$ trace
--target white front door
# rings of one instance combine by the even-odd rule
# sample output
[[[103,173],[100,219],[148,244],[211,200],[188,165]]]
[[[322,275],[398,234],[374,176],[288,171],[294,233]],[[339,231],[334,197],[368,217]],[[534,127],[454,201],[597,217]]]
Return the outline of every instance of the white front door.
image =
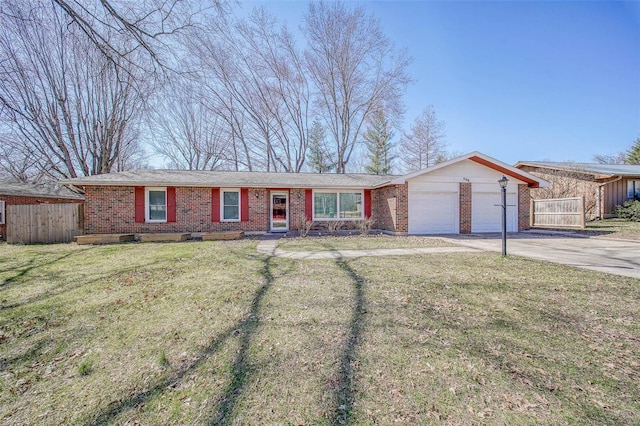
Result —
[[[279,192],[271,192],[270,199],[270,226],[272,232],[285,232],[289,230],[289,209],[288,192],[277,191]]]

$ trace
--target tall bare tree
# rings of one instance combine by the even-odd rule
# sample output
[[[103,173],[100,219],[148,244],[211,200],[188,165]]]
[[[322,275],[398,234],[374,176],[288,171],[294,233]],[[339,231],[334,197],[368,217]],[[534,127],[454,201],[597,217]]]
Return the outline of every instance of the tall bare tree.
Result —
[[[413,171],[425,168],[446,160],[448,157],[445,148],[445,123],[437,118],[433,106],[428,106],[415,120],[411,126],[409,133],[405,133],[400,141],[399,157],[404,163],[408,171]]]
[[[311,92],[305,72],[303,56],[296,46],[293,35],[262,8],[256,8],[247,19],[223,22],[219,20],[209,26],[209,31],[196,34],[192,46],[194,56],[200,59],[204,86],[207,91],[206,97],[214,104],[218,114],[223,117],[232,136],[231,145],[237,166],[251,170],[299,172],[304,165],[308,143],[308,123],[310,114]]]
[[[134,90],[137,75],[135,68],[122,73],[123,64],[117,64],[103,56],[84,35],[77,32],[66,15],[53,7],[45,0],[9,1],[2,3],[0,43],[0,120],[11,135],[9,143],[32,157],[39,172],[54,178],[79,176],[106,173],[126,163],[125,155],[134,155],[138,149],[135,128],[141,101],[141,90]]]
[[[306,58],[310,76],[317,92],[316,102],[336,147],[336,172],[345,173],[347,165],[361,135],[361,130],[366,119],[381,105],[385,105],[387,115],[390,119],[403,113],[401,98],[410,79],[406,71],[409,61],[405,52],[397,50],[383,32],[379,22],[361,7],[349,8],[342,2],[311,2],[302,28],[307,41]]]
[[[228,10],[225,0],[209,0],[204,8],[200,0],[51,0],[46,3],[65,15],[107,59],[112,60],[115,66],[128,65],[122,69],[126,72],[132,65],[143,68],[154,76],[159,69],[171,70],[175,67],[174,46],[176,35],[197,27],[203,13],[212,12],[216,15],[225,14]],[[112,37],[115,32],[122,37]]]
[[[152,120],[152,140],[151,144],[157,153],[162,155],[169,160],[169,167],[192,170],[214,170],[224,167],[227,163],[231,137],[221,116],[209,110],[208,104],[199,92],[199,84],[192,79],[188,80],[179,80],[169,87],[172,96],[162,96],[159,102],[153,106],[151,114]]]

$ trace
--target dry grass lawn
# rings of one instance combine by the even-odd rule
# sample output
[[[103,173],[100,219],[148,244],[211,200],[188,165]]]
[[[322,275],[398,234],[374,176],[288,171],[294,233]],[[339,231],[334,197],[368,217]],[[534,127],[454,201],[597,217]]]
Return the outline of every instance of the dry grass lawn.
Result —
[[[441,423],[446,424],[636,424],[640,414],[640,281],[514,257],[503,259],[493,253],[465,253],[399,257],[298,261],[257,255],[254,241],[155,243],[92,247],[71,245],[29,246],[0,245],[0,424],[327,424]]]
[[[618,238],[632,240],[640,240],[640,222],[635,222],[618,219],[608,219],[590,222],[589,222],[585,231],[580,231],[592,235],[600,235],[614,238]]]
[[[441,247],[452,246],[451,242],[435,237],[407,236],[393,236],[382,234],[364,236],[359,235],[349,236],[315,236],[284,238],[279,241],[278,247],[283,250],[288,251],[308,251],[341,250],[357,250],[382,249],[432,247]]]

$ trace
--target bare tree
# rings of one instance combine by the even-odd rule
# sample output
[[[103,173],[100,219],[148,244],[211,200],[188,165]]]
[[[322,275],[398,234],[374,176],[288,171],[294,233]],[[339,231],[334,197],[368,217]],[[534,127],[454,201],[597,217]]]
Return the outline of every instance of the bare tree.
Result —
[[[556,169],[552,169],[532,171],[533,174],[545,180],[550,183],[550,187],[535,189],[531,190],[531,194],[534,199],[552,199],[585,196],[585,213],[588,219],[594,219],[598,214],[597,207],[598,201],[599,183],[596,182],[592,174],[584,172],[583,167],[579,164],[571,162],[566,162]]]
[[[32,151],[30,147],[15,142],[16,136],[9,134],[5,134],[0,139],[0,177],[6,177],[19,182],[32,183],[40,182],[46,178],[46,174],[36,166],[41,162],[38,153]]]
[[[111,172],[116,165],[126,163],[125,155],[134,155],[137,142],[133,135],[141,100],[141,91],[133,89],[137,83],[135,69],[123,74],[123,66],[105,58],[84,36],[74,31],[65,15],[40,0],[14,2],[4,1],[0,22],[3,30],[0,36],[0,101],[3,110],[0,118],[12,135],[10,145],[20,149],[37,162],[32,166],[50,177],[73,177]]]
[[[207,104],[199,92],[198,84],[191,79],[180,83],[174,83],[169,89],[173,96],[163,96],[160,102],[153,106],[151,116],[153,121],[152,132],[153,136],[151,144],[157,153],[162,155],[169,160],[169,167],[192,170],[215,170],[225,166],[231,139],[223,119],[218,115],[208,110]]]
[[[437,118],[433,106],[428,106],[414,122],[411,126],[409,133],[405,133],[400,141],[400,147],[399,156],[409,171],[419,170],[433,165],[446,160],[448,157],[445,148],[445,123]]]
[[[250,54],[258,60],[256,64],[264,70],[261,81],[255,83],[259,86],[264,86],[264,90],[257,91],[262,95],[261,103],[267,107],[266,113],[273,117],[276,147],[274,149],[275,159],[286,172],[299,172],[303,167],[309,142],[308,131],[311,109],[311,93],[310,84],[307,77],[303,55],[297,48],[294,38],[290,31],[283,25],[278,32],[273,29],[278,27],[277,21],[262,8],[258,8],[254,12],[243,34],[246,41],[250,47]]]
[[[206,96],[213,112],[224,118],[231,134],[232,152],[235,156],[235,168],[274,170],[274,156],[272,140],[274,136],[272,116],[265,113],[269,108],[264,101],[265,97],[261,93],[265,90],[260,73],[264,71],[254,62],[254,58],[247,53],[247,44],[239,37],[240,28],[232,23],[223,26],[219,23],[212,23],[210,31],[196,34],[191,45],[191,49],[199,60],[203,75],[203,87],[206,91]]]
[[[626,153],[619,153],[617,154],[602,155],[600,154],[593,156],[593,161],[599,164],[625,164],[626,158]]]
[[[262,8],[256,8],[248,19],[231,22],[216,21],[209,26],[209,31],[196,34],[191,47],[195,57],[199,58],[203,77],[203,86],[207,91],[206,97],[215,107],[210,110],[223,117],[231,135],[231,151],[236,166],[252,170],[299,172],[304,165],[308,143],[308,122],[310,113],[311,93],[305,71],[302,55],[296,47],[292,34],[284,27],[279,27],[277,21]]]
[[[349,9],[341,2],[312,2],[306,15],[303,30],[307,40],[306,58],[310,76],[318,93],[316,101],[320,112],[325,121],[336,147],[336,172],[345,173],[347,165],[359,139],[363,123],[380,105],[385,105],[387,117],[401,116],[403,111],[401,98],[410,80],[406,72],[409,60],[405,53],[397,51],[383,32],[379,22],[361,7]]]
[[[175,63],[173,53],[176,34],[197,27],[202,14],[212,10],[215,15],[227,13],[227,7],[223,0],[210,0],[208,9],[201,7],[199,1],[179,0],[50,0],[50,5],[66,15],[69,19],[103,55],[117,66],[128,64],[122,70],[126,72],[133,65],[155,73],[158,69],[172,69]],[[112,37],[117,33],[121,37]]]

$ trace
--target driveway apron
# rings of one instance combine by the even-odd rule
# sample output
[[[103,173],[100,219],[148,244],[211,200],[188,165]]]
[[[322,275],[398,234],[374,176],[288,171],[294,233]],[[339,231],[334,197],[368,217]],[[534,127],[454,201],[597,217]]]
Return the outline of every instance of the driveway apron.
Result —
[[[509,234],[507,242],[507,254],[538,259],[571,266],[635,278],[640,278],[640,242],[608,239],[598,237],[584,238],[560,236],[541,236],[519,233],[521,234]],[[486,235],[462,236],[451,237],[452,241],[462,245],[488,251],[501,251],[501,240],[500,235],[488,234]]]

